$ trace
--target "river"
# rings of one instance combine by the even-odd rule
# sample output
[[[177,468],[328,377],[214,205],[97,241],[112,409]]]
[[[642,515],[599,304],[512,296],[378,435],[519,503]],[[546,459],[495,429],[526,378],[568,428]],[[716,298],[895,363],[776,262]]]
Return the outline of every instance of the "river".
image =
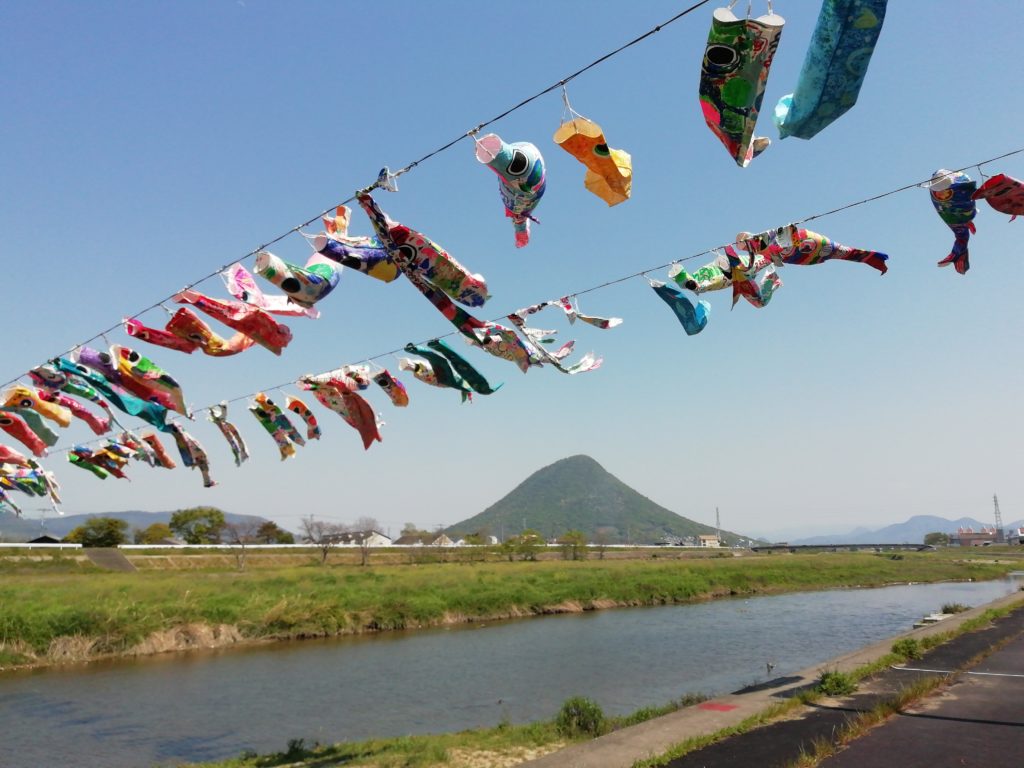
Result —
[[[820,591],[662,607],[621,609],[436,629],[175,654],[0,675],[0,728],[4,768],[51,766],[121,768],[227,758],[249,749],[264,752],[284,749],[289,738],[326,742],[463,729],[552,717],[567,697],[583,694],[597,701],[608,714],[626,714],[643,706],[663,704],[686,693],[718,694],[766,680],[766,663],[774,663],[773,677],[781,676],[910,629],[914,621],[951,601],[976,606],[1015,591],[1021,582],[1009,580]]]

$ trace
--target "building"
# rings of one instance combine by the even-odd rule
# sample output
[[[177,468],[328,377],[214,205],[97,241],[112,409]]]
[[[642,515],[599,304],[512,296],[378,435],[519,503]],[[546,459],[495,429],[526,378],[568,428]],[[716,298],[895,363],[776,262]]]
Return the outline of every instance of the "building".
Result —
[[[450,547],[455,545],[453,541],[446,535],[442,533],[423,533],[402,536],[393,542],[399,546],[423,546]]]
[[[1024,545],[1024,527],[1019,527],[1017,528],[1009,529],[1007,537],[1007,543],[1014,545]]]
[[[721,543],[717,535],[713,534],[703,534],[698,536],[698,543],[700,547],[709,547],[716,548],[721,546]]]
[[[956,534],[952,535],[950,539],[950,544],[954,546],[979,546],[996,543],[1000,541],[999,532],[993,527],[982,527],[980,531],[976,531],[971,527],[960,527]]]
[[[379,532],[372,530],[366,531],[358,531],[344,532],[331,536],[333,543],[338,546],[367,547],[386,547],[392,545],[392,540],[387,536]]]

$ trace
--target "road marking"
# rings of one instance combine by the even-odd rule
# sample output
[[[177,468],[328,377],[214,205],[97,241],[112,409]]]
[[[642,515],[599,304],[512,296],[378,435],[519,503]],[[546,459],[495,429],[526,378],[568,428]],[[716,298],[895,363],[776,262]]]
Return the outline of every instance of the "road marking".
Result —
[[[959,670],[946,670],[902,667],[896,666],[891,666],[892,669],[900,671],[909,671],[942,674],[954,674],[962,671]],[[964,673],[970,675],[1005,677],[1024,678],[1024,674],[983,672],[967,671]]]
[[[705,702],[697,705],[699,709],[724,712],[733,710],[737,708],[737,705],[731,705],[722,703],[710,702]]]

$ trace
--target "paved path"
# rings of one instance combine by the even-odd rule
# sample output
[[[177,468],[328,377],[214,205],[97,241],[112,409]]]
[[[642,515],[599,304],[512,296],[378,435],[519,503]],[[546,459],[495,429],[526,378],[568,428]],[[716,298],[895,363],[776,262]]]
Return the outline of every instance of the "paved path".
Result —
[[[989,608],[1024,604],[1024,593],[1019,592],[943,621],[875,644],[804,670],[792,676],[767,683],[747,692],[722,696],[692,707],[561,750],[525,764],[530,768],[629,768],[639,760],[664,754],[670,747],[691,738],[710,734],[735,725],[816,682],[821,670],[825,668],[849,672],[890,652],[893,642],[902,637],[923,637],[948,631]],[[869,707],[887,691],[881,685],[877,691],[860,693],[860,701],[852,706],[839,703],[806,709],[804,718],[783,721],[721,742],[671,762],[673,768],[701,767],[713,768],[766,768],[773,765],[784,765],[798,756],[802,744],[808,745],[817,735],[826,737],[852,713]],[[992,641],[984,638],[985,631],[962,636],[952,645],[960,644],[963,659],[988,647]],[[929,660],[945,650],[947,646],[941,646],[929,654]],[[897,762],[882,762],[879,766],[902,765]],[[1024,610],[1016,614],[1024,624]],[[1023,756],[1014,768],[1024,766]]]
[[[1024,634],[964,674],[954,684],[893,718],[854,742],[835,756],[822,762],[820,768],[868,768],[874,766],[899,766],[903,768],[939,768],[968,766],[979,768],[1019,768],[1024,765]],[[912,665],[917,669],[932,669],[931,665]],[[923,673],[907,671],[908,676]]]

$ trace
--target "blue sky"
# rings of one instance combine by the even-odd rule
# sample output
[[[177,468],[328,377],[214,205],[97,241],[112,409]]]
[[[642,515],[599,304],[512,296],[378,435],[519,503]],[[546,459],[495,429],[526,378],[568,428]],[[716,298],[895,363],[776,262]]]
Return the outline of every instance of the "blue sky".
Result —
[[[642,278],[582,296],[583,311],[626,319],[612,331],[569,325],[552,310],[537,323],[606,358],[600,371],[569,378],[545,367],[523,375],[512,365],[467,348],[467,356],[502,390],[462,406],[456,393],[427,387],[404,375],[413,403],[399,411],[375,391],[368,394],[385,419],[384,442],[364,452],[354,431],[312,401],[325,435],[286,463],[240,401],[230,409],[254,457],[236,470],[221,435],[201,417],[189,430],[206,446],[219,486],[204,490],[198,473],[130,466],[131,481],[97,480],[55,454],[44,464],[59,473],[68,512],[179,508],[199,504],[264,515],[294,529],[307,513],[342,522],[369,514],[396,533],[406,521],[430,528],[475,515],[542,465],[581,452],[659,503],[696,521],[713,522],[716,505],[727,529],[774,536],[882,525],[917,514],[990,518],[992,492],[999,493],[1005,520],[1023,517],[1021,319],[1020,224],[981,203],[967,277],[934,266],[949,250],[953,235],[933,211],[926,190],[916,189],[815,221],[811,227],[843,243],[890,253],[889,274],[842,262],[782,269],[784,288],[763,311],[713,293],[711,323],[690,339]],[[1,295],[7,339],[0,380],[7,380],[249,251],[372,182],[380,166],[401,167],[677,13],[683,3],[523,2],[515,7],[465,2],[290,3],[226,0],[176,3],[9,3],[0,8],[4,203],[0,208],[0,250],[7,268]],[[609,142],[634,156],[634,197],[612,209],[583,188],[584,168],[550,141],[563,111],[558,93],[548,94],[491,127],[507,140],[535,142],[547,161],[548,184],[529,247],[516,251],[491,172],[479,165],[467,140],[401,177],[399,193],[377,196],[387,213],[434,238],[489,284],[493,297],[477,315],[487,319],[727,242],[739,231],[777,226],[1021,147],[1020,63],[1015,26],[997,22],[1019,7],[1011,1],[892,3],[857,106],[811,141],[777,138],[769,108],[794,87],[819,4],[792,0],[774,6],[787,21],[769,80],[758,130],[774,144],[746,169],[737,168],[703,123],[696,92],[712,3],[570,83],[573,107],[602,125]],[[279,359],[259,348],[223,360],[135,344],[182,383],[196,408],[450,332],[450,325],[403,280],[388,285],[348,271],[315,320],[288,319],[296,338]],[[310,248],[294,234],[271,250],[300,263]],[[1024,154],[983,168],[1024,178]],[[61,445],[91,437],[77,426],[66,432]],[[368,222],[356,211],[352,231],[369,234]],[[159,327],[166,315],[157,309],[141,319]],[[198,288],[224,297],[219,279]]]

